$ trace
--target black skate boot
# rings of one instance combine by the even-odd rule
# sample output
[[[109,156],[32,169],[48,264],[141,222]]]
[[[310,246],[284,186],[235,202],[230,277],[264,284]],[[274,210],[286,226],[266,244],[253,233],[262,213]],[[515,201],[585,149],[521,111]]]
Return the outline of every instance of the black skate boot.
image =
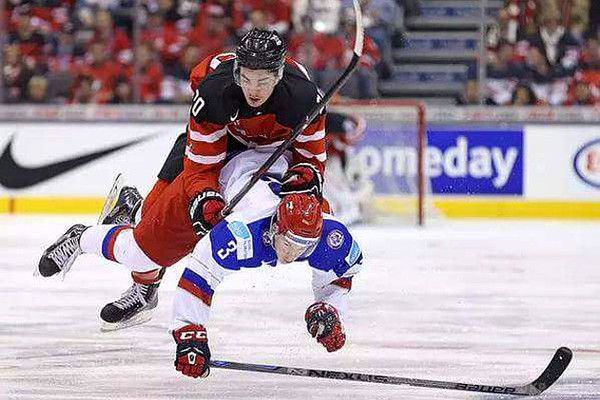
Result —
[[[107,215],[100,222],[101,224],[128,225],[135,225],[135,216],[142,204],[143,198],[135,187],[129,186],[123,186],[119,192],[117,201]]]
[[[121,298],[111,303],[105,305],[100,314],[103,324],[101,328],[102,331],[109,331],[121,329],[144,323],[151,319],[153,309],[158,305],[158,291],[159,283],[147,284],[134,283],[127,291],[123,293]]]
[[[47,277],[54,275],[60,272],[64,275],[68,272],[76,258],[82,253],[80,246],[80,239],[83,232],[87,227],[81,224],[77,224],[68,229],[66,233],[61,236],[57,241],[45,250],[39,262],[38,271],[42,276]]]

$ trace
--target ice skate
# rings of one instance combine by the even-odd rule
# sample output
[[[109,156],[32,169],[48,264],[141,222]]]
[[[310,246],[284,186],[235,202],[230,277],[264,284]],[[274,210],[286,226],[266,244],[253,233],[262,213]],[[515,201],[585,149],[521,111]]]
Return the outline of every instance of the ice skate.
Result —
[[[49,277],[61,272],[63,275],[67,273],[75,260],[82,252],[80,245],[80,239],[83,232],[87,227],[80,224],[74,225],[53,244],[45,250],[39,262],[38,269],[39,274],[45,277]]]
[[[151,319],[153,310],[158,305],[158,291],[159,283],[147,284],[134,283],[127,291],[122,294],[121,298],[104,306],[101,312],[100,316],[103,322],[101,329],[103,331],[111,331],[125,328],[145,323]]]
[[[135,216],[143,201],[143,199],[136,187],[129,186],[125,186],[119,189],[117,200],[111,208],[109,208],[108,214],[100,220],[100,224],[129,225],[135,225]]]

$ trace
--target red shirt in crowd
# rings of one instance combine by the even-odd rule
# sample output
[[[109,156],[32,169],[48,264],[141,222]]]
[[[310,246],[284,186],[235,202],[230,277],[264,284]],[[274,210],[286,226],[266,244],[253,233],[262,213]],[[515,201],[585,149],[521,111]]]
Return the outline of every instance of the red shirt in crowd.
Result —
[[[332,35],[320,33],[315,33],[312,39],[312,55],[311,53],[313,70],[338,69],[343,68],[345,55],[346,46],[342,38],[338,35]],[[309,56],[307,40],[305,34],[300,34],[295,36],[290,40],[289,49],[293,57],[301,63],[307,65]]]

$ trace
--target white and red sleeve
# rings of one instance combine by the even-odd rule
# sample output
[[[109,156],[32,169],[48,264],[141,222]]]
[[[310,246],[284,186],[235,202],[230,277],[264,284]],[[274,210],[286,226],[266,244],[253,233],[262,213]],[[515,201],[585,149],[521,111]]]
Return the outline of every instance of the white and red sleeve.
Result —
[[[326,146],[325,115],[321,115],[300,134],[294,142],[292,151],[293,155],[293,164],[304,162],[310,163],[319,169],[320,172],[323,173],[326,160]]]
[[[184,165],[184,174],[186,193],[191,198],[206,189],[210,189],[219,190],[218,183],[218,176],[226,158],[227,142],[227,128],[221,125],[204,121],[198,122],[191,117],[187,130],[187,144],[185,152]]]

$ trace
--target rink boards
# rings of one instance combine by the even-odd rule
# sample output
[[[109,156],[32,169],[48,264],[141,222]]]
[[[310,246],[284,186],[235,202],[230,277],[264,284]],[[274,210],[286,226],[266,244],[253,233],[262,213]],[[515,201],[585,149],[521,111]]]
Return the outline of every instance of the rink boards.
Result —
[[[425,160],[427,175],[427,207],[437,213],[450,217],[600,218],[600,130],[595,125],[529,125],[495,124],[463,126],[432,124],[428,128],[428,145]],[[29,213],[97,213],[113,178],[120,171],[145,194],[149,190],[175,138],[185,126],[180,123],[136,123],[104,122],[72,123],[15,122],[0,124],[0,212]],[[416,137],[413,126],[390,120],[368,119],[365,138],[357,149],[355,157],[362,172],[374,183],[377,206],[387,212],[400,213],[413,210],[416,188]]]

